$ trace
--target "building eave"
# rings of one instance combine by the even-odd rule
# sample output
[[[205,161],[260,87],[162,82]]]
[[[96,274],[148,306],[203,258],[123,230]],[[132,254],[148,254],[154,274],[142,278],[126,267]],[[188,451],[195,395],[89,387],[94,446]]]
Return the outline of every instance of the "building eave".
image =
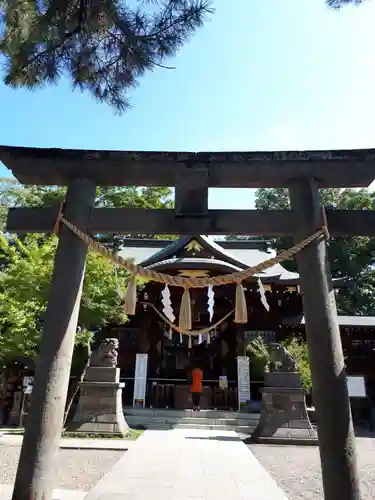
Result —
[[[341,315],[337,316],[339,327],[368,328],[370,327],[375,328],[375,316],[349,316]],[[305,319],[303,315],[299,315],[301,316],[297,316],[283,319],[283,325],[292,327],[295,326],[305,326]]]

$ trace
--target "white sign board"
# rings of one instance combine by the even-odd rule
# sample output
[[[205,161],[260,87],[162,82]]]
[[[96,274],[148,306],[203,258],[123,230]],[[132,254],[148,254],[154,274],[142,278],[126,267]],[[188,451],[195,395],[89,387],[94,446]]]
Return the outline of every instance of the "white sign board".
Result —
[[[250,373],[249,358],[246,356],[237,356],[237,364],[238,386],[238,399],[239,409],[245,407],[247,403],[250,399]]]
[[[33,389],[34,381],[34,377],[30,376],[25,376],[23,379],[23,392],[26,394],[31,394]]]
[[[219,388],[223,390],[228,389],[228,383],[227,376],[219,376]]]
[[[365,398],[367,397],[364,377],[362,376],[347,376],[347,381],[348,393],[350,398]]]
[[[146,390],[147,380],[147,372],[148,354],[144,353],[138,353],[136,356],[135,377],[134,382],[133,407],[144,407],[145,405]]]

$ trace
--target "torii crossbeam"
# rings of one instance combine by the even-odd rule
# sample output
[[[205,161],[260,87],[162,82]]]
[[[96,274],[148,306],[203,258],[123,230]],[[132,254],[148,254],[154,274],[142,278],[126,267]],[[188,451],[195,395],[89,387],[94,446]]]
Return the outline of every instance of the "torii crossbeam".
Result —
[[[208,210],[208,188],[213,187],[239,188],[287,187],[294,178],[314,178],[320,188],[337,187],[367,187],[374,179],[375,150],[283,152],[259,153],[203,153],[94,151],[28,148],[0,146],[0,158],[19,181],[26,184],[67,185],[73,178],[87,178],[96,185],[136,186],[171,186],[176,188],[175,209],[91,208],[88,229],[91,233],[108,233],[129,234],[142,232],[160,234],[238,234],[264,236],[278,236],[295,234],[299,229],[295,211],[243,210]],[[327,216],[330,234],[337,236],[375,236],[375,212],[362,210],[329,210]],[[7,229],[11,232],[52,232],[59,208],[14,208],[9,211]]]

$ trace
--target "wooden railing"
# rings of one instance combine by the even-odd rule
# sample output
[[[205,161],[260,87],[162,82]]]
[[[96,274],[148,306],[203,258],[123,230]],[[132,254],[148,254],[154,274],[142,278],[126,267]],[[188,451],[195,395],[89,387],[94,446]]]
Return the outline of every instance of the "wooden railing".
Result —
[[[147,380],[146,399],[146,406],[154,408],[192,408],[192,405],[189,388],[186,379],[178,379],[152,378]],[[227,389],[218,388],[218,380],[203,380],[203,386],[204,388],[201,400],[201,408],[228,410],[236,410],[238,406],[237,381],[229,381]],[[128,406],[132,405],[131,395],[134,381],[133,377],[121,379],[127,384],[128,388],[124,393],[123,402],[124,406]]]

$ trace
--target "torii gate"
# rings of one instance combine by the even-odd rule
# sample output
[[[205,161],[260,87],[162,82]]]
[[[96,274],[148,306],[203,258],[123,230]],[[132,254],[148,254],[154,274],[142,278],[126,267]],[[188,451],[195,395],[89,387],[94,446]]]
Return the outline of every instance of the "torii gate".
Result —
[[[292,235],[299,241],[322,226],[322,213],[318,197],[318,188],[341,187],[367,187],[375,177],[375,150],[284,152],[246,153],[201,153],[93,151],[26,148],[1,146],[0,159],[22,184],[68,185],[64,215],[83,231],[91,233],[116,233],[211,234]],[[87,248],[85,244],[62,225],[58,245],[37,370],[35,387],[16,478],[13,500],[50,500],[52,493],[52,462],[58,450],[81,294]],[[334,294],[327,262],[326,245],[323,239],[312,243],[297,255],[305,317],[317,417],[319,424],[318,433],[325,500],[360,500],[354,436]],[[291,210],[280,211],[232,210],[208,210],[208,187],[246,188],[289,187]],[[93,208],[96,185],[137,186],[175,186],[175,209],[121,209]],[[7,230],[11,232],[52,232],[59,212],[57,208],[14,208],[8,212]],[[326,212],[330,234],[375,236],[375,214],[371,211],[347,211],[336,210]]]

